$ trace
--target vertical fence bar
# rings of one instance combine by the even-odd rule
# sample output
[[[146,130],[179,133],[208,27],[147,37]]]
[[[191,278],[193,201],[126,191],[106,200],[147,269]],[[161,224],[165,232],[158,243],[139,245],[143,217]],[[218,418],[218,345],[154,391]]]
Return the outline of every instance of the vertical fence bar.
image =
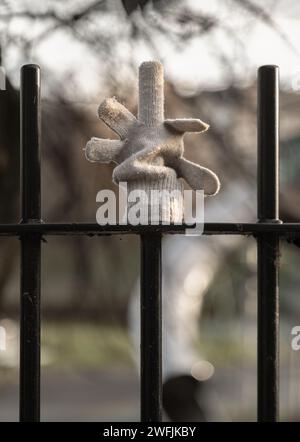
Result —
[[[161,234],[146,234],[141,236],[141,422],[161,422],[162,396],[162,373],[161,342],[162,338],[161,331],[162,324],[161,309]]]
[[[40,276],[41,242],[40,234],[22,234],[21,239],[21,274],[20,289],[21,301],[20,336],[20,421],[25,422],[39,421],[40,417]],[[40,68],[36,65],[24,65],[21,70],[21,90],[20,105],[21,137],[21,223],[36,222],[41,222],[41,199],[40,194],[41,190],[40,161],[40,123],[41,119],[40,100]]]
[[[258,422],[274,421],[278,420],[279,358],[279,343],[278,339],[279,325],[279,292],[278,285],[279,251],[279,239],[277,234],[259,234],[257,241],[258,289],[258,414]],[[258,218],[259,222],[279,222],[279,143],[279,71],[278,66],[261,66],[258,72]]]

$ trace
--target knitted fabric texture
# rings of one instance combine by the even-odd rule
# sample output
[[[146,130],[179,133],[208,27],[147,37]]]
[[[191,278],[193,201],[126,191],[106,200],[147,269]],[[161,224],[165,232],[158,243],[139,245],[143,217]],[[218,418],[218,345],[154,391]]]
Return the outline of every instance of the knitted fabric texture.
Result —
[[[139,95],[138,118],[114,98],[105,99],[99,107],[98,112],[99,118],[119,136],[120,140],[112,140],[93,138],[86,145],[85,153],[88,160],[93,162],[108,163],[113,162],[117,164],[113,172],[113,181],[117,184],[121,182],[126,182],[129,190],[140,189],[148,192],[152,189],[173,190],[183,191],[183,185],[177,178],[182,178],[195,190],[204,190],[205,195],[215,195],[219,190],[220,185],[218,177],[210,170],[187,160],[183,156],[184,150],[183,137],[186,132],[205,132],[209,126],[199,119],[164,119],[164,88],[163,65],[158,62],[151,61],[142,63],[139,70]],[[178,220],[181,216],[176,207],[176,202],[174,200],[172,221]]]

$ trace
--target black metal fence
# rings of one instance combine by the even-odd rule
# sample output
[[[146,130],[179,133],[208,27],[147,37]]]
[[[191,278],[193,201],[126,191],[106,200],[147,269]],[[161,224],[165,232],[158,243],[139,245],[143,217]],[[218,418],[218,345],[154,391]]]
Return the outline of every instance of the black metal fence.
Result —
[[[144,226],[114,225],[102,227],[93,223],[50,224],[42,221],[41,217],[40,126],[40,68],[35,65],[24,65],[21,71],[21,184],[22,218],[19,224],[0,225],[0,236],[20,236],[21,250],[21,268],[20,297],[21,307],[20,332],[20,421],[40,421],[40,318],[41,244],[42,238],[47,235],[91,235],[136,234],[140,236],[141,248],[141,420],[147,422],[161,421],[162,404],[161,319],[161,238],[163,234],[183,234],[186,226]],[[258,308],[258,365],[257,369],[258,389],[258,421],[276,421],[278,417],[278,369],[279,297],[278,284],[279,262],[279,239],[295,239],[300,233],[300,223],[281,223],[278,217],[279,185],[279,133],[278,126],[279,86],[278,66],[262,66],[258,72],[258,223],[205,223],[204,228],[204,235],[253,235],[257,240]]]

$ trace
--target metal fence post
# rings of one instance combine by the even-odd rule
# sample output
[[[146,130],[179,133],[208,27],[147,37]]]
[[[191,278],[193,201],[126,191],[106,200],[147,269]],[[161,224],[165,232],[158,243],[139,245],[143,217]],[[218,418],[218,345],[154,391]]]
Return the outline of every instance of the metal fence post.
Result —
[[[278,401],[279,377],[278,373],[279,349],[279,293],[278,284],[279,262],[279,236],[275,233],[266,233],[258,235],[257,242],[258,290],[258,415],[258,421],[276,421],[278,417]],[[262,66],[258,72],[258,218],[259,222],[279,223],[279,153],[279,70],[277,66]]]
[[[161,346],[162,334],[161,329],[162,325],[161,308],[161,233],[141,235],[141,350],[141,422],[157,422],[161,421],[162,400],[162,367]]]
[[[39,421],[40,417],[40,271],[41,249],[41,236],[36,233],[21,234],[21,279],[20,283],[21,295],[20,344],[20,421]],[[40,165],[40,121],[41,117],[40,104],[40,68],[36,65],[24,65],[21,70],[21,98],[20,102],[21,140],[21,212],[22,216],[21,223],[41,223],[41,215],[40,192],[41,188]]]

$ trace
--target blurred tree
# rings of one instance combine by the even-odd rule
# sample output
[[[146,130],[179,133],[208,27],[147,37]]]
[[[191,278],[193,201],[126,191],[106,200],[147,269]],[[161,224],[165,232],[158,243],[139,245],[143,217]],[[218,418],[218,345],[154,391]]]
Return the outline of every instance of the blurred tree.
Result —
[[[13,50],[22,51],[25,57],[29,56],[32,50],[36,50],[44,41],[59,31],[63,30],[75,40],[86,45],[91,51],[95,51],[98,58],[101,54],[105,55],[105,64],[116,66],[116,50],[125,43],[133,48],[143,44],[151,50],[155,56],[162,57],[161,37],[176,49],[183,50],[193,39],[211,34],[217,29],[222,30],[227,38],[231,39],[232,43],[238,43],[240,48],[239,57],[245,57],[244,44],[230,22],[219,19],[219,11],[216,7],[213,13],[207,13],[200,2],[191,3],[187,1],[171,0],[92,0],[85,2],[81,1],[67,0],[62,3],[57,1],[46,0],[42,2],[5,0],[0,7],[0,35],[6,52]],[[220,5],[230,11],[240,7],[241,12],[262,22],[273,29],[294,52],[298,52],[285,33],[272,17],[267,4],[263,7],[253,0],[231,0]],[[230,69],[230,64],[224,49],[221,45],[215,48],[215,56]],[[133,61],[127,53],[127,61],[129,66]],[[110,68],[110,75],[115,76],[114,71]]]

